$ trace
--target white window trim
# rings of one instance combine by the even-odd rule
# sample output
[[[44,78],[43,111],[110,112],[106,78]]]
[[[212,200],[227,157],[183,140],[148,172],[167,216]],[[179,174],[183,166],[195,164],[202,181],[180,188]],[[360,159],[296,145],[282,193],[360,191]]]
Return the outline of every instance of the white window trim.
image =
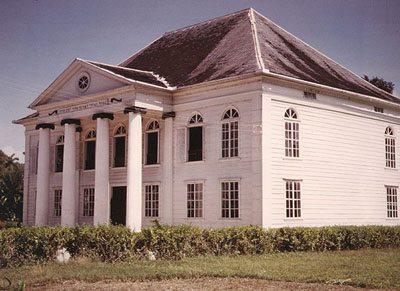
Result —
[[[384,146],[385,150],[384,152],[385,156],[384,163],[384,168],[390,170],[398,170],[397,163],[397,153],[398,151],[396,150],[397,142],[396,136],[392,127],[393,126],[388,126],[385,128],[384,139]],[[393,139],[394,141],[394,167],[391,167],[387,166],[387,161],[388,161],[386,157],[387,152],[386,149],[386,139]],[[386,134],[386,129],[389,128],[392,130],[393,134],[393,135]]]
[[[144,167],[156,167],[160,165],[160,148],[161,124],[159,120],[152,118],[147,123],[145,127],[144,136],[144,141],[143,139],[144,147],[144,156],[143,161]],[[158,134],[157,143],[158,141],[157,148],[157,163],[153,164],[147,164],[147,157],[148,147],[147,149],[148,141],[148,133],[154,133],[152,132],[157,132]],[[159,127],[158,129],[148,130],[149,125],[154,121],[156,121],[158,123]]]
[[[303,181],[302,179],[290,178],[283,178],[284,183],[283,187],[284,201],[284,205],[283,203],[284,209],[283,211],[284,219],[282,220],[287,221],[295,221],[302,220],[304,219],[303,202],[303,190],[304,188]],[[287,201],[286,194],[286,182],[289,182],[287,181],[294,182],[299,182],[300,184],[300,214],[301,212],[300,217],[287,217],[286,214],[286,199]]]
[[[186,198],[185,196],[186,206],[186,219],[189,220],[193,220],[198,221],[205,220],[205,181],[204,179],[202,180],[192,180],[184,181],[185,183],[185,192]],[[188,212],[187,201],[188,203],[187,194],[187,188],[188,184],[202,184],[202,216],[200,217],[188,217],[187,212]]]
[[[87,154],[86,143],[88,141],[97,141],[97,133],[95,128],[89,128],[85,133],[83,141],[83,159],[82,164],[83,162],[82,168],[84,172],[94,172],[95,170],[96,164],[94,168],[95,169],[86,169],[86,158]],[[88,138],[87,140],[86,136],[93,130],[96,134],[96,137],[94,138]]]
[[[224,179],[219,179],[219,210],[219,219],[225,221],[230,221],[241,220],[241,208],[242,204],[241,197],[241,178],[222,178]],[[222,183],[225,182],[238,182],[238,199],[239,203],[238,212],[238,217],[234,218],[228,217],[223,217],[222,214]]]
[[[283,154],[282,159],[289,160],[301,160],[302,158],[301,151],[302,139],[303,133],[302,135],[302,130],[301,121],[299,116],[300,116],[298,111],[291,107],[285,109],[284,114],[283,121],[284,119],[283,128],[283,132],[284,136],[283,143],[284,148],[283,149]],[[291,156],[286,156],[286,139],[285,135],[286,131],[286,122],[295,123],[299,124],[299,131],[298,129],[299,136],[298,140],[299,144],[299,153],[297,157]],[[286,110],[290,110],[289,109],[294,111],[296,113],[297,117],[296,119],[292,118],[285,117]]]
[[[185,163],[193,164],[194,163],[201,163],[205,161],[205,133],[205,129],[206,123],[204,122],[204,118],[202,114],[198,112],[195,112],[191,114],[189,118],[186,126],[185,129],[186,134],[185,135]],[[188,153],[189,149],[189,129],[195,127],[202,127],[202,160],[194,161],[189,161],[189,157]],[[190,124],[190,119],[195,115],[200,115],[202,118],[202,122],[201,122]]]
[[[161,183],[160,181],[150,182],[152,181],[148,182],[141,183],[143,184],[142,191],[142,218],[149,221],[156,220],[160,220],[163,218],[162,203],[162,199],[161,195],[162,191]],[[146,216],[146,186],[152,186],[157,184],[158,188],[158,216]]]
[[[391,221],[395,220],[395,221],[400,219],[399,199],[399,186],[397,185],[385,185],[385,216],[386,220],[390,220]],[[389,188],[393,188],[397,189],[397,217],[388,217],[388,210],[387,193],[387,189]]]
[[[126,169],[127,167],[127,158],[128,150],[127,152],[128,142],[128,132],[127,127],[122,123],[118,123],[114,128],[113,133],[111,146],[112,160],[112,164],[111,168],[115,170],[122,169]],[[115,167],[115,154],[116,156],[115,139],[117,137],[125,137],[125,166],[123,167]],[[115,134],[119,127],[121,127],[122,125],[125,129],[126,134],[119,134],[117,135]]]

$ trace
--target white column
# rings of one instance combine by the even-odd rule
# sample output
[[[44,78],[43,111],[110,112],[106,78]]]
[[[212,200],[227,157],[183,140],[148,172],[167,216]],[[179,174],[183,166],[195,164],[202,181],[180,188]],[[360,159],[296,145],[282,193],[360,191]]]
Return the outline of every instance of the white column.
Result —
[[[126,226],[135,231],[140,231],[142,224],[142,118],[140,113],[133,112],[129,112],[128,146],[127,178],[126,221]]]
[[[110,206],[109,189],[109,122],[108,118],[96,118],[97,125],[96,132],[96,146],[95,169],[95,190],[94,213],[94,217],[93,219],[94,225],[105,224],[109,223],[110,216],[109,211]]]
[[[36,226],[47,225],[48,210],[49,190],[49,183],[50,161],[50,128],[39,128],[39,142],[37,167],[37,189],[36,200],[35,223]]]
[[[61,225],[66,226],[71,226],[75,224],[75,220],[76,198],[77,195],[75,191],[76,179],[76,128],[75,124],[70,124],[66,123],[64,126],[64,144],[63,167],[62,192]]]
[[[173,117],[169,117],[164,119],[164,124],[163,157],[163,193],[164,199],[163,198],[164,209],[164,214],[163,212],[164,219],[165,224],[173,224],[173,138],[172,140],[173,132]]]

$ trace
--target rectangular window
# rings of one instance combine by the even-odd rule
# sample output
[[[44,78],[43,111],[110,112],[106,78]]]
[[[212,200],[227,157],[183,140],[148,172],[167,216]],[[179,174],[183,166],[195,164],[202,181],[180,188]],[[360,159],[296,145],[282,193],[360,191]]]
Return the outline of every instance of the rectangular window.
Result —
[[[159,215],[159,185],[155,184],[150,184],[152,185],[145,185],[145,217],[158,217]]]
[[[62,190],[60,189],[56,189],[54,192],[54,216],[58,217],[61,216],[61,212],[62,202],[61,204],[62,196]]]
[[[203,127],[201,126],[198,126],[194,127],[189,127],[188,130],[189,147],[188,150],[188,161],[200,161],[204,158],[202,157],[203,149]]]
[[[234,121],[232,122],[223,123],[222,126],[222,156],[223,158],[230,157],[237,157],[238,155],[238,121]]]
[[[386,167],[392,168],[396,168],[395,153],[395,138],[393,137],[385,137],[385,151],[386,163]]]
[[[147,153],[146,159],[146,163],[147,165],[156,164],[158,163],[158,132],[148,132],[147,134],[146,132],[147,138],[147,146],[146,155]]]
[[[299,157],[299,123],[297,122],[292,122],[286,121],[285,124],[285,156],[288,157]]]
[[[228,181],[226,182],[221,182],[221,186],[222,206],[222,218],[238,218],[239,216],[239,182],[237,181]]]
[[[397,187],[387,186],[386,185],[387,203],[387,217],[390,218],[397,218],[398,216],[397,196]]]
[[[187,184],[187,217],[190,218],[199,218],[203,217],[203,184],[201,183],[189,183],[191,184]]]
[[[86,148],[85,149],[85,170],[90,170],[95,169],[95,158],[96,142],[93,140],[89,141],[86,141],[85,144]]]
[[[114,167],[125,167],[125,148],[126,140],[125,136],[119,136],[114,138],[114,145],[115,149],[114,158]]]
[[[94,214],[94,201],[95,189],[93,188],[86,188],[84,189],[83,206],[83,216],[93,216]]]
[[[289,218],[300,218],[301,216],[301,204],[300,181],[291,180],[287,180],[286,183],[286,217]]]
[[[62,144],[58,144],[60,145],[56,145],[55,152],[55,172],[62,172],[63,170],[63,161],[64,149],[64,145]]]

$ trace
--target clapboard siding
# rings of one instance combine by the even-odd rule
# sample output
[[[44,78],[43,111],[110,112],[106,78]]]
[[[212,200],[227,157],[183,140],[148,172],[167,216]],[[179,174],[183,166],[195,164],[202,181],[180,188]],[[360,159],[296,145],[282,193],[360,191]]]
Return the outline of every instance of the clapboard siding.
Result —
[[[296,93],[290,90],[285,93],[282,88],[274,88],[275,92],[268,92],[271,104],[272,123],[270,128],[271,144],[271,200],[270,209],[271,213],[268,225],[273,226],[299,225],[306,226],[312,226],[343,224],[399,224],[399,220],[386,219],[386,194],[385,185],[399,186],[400,177],[398,169],[385,169],[385,145],[384,134],[386,126],[392,126],[397,137],[400,132],[399,120],[393,118],[366,112],[367,105],[360,103],[361,112],[353,103],[351,107],[340,100],[327,96],[318,96],[318,101],[307,101],[300,98],[301,92]],[[290,107],[297,111],[300,124],[300,159],[284,158],[284,111]],[[301,192],[302,214],[301,219],[285,219],[285,183],[284,179],[301,179]],[[399,162],[398,140],[396,140],[396,158]]]

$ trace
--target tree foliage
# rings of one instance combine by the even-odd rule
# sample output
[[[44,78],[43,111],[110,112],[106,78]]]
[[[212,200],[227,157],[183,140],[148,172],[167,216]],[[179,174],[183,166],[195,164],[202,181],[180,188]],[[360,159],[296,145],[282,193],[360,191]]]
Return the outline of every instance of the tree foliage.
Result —
[[[392,94],[395,86],[395,84],[389,81],[386,81],[382,78],[375,76],[371,78],[370,78],[366,75],[364,75],[363,78],[375,86],[391,94]]]
[[[22,222],[22,215],[23,191],[23,164],[19,163],[17,158],[13,155],[9,156],[0,150],[0,221],[7,221]]]

